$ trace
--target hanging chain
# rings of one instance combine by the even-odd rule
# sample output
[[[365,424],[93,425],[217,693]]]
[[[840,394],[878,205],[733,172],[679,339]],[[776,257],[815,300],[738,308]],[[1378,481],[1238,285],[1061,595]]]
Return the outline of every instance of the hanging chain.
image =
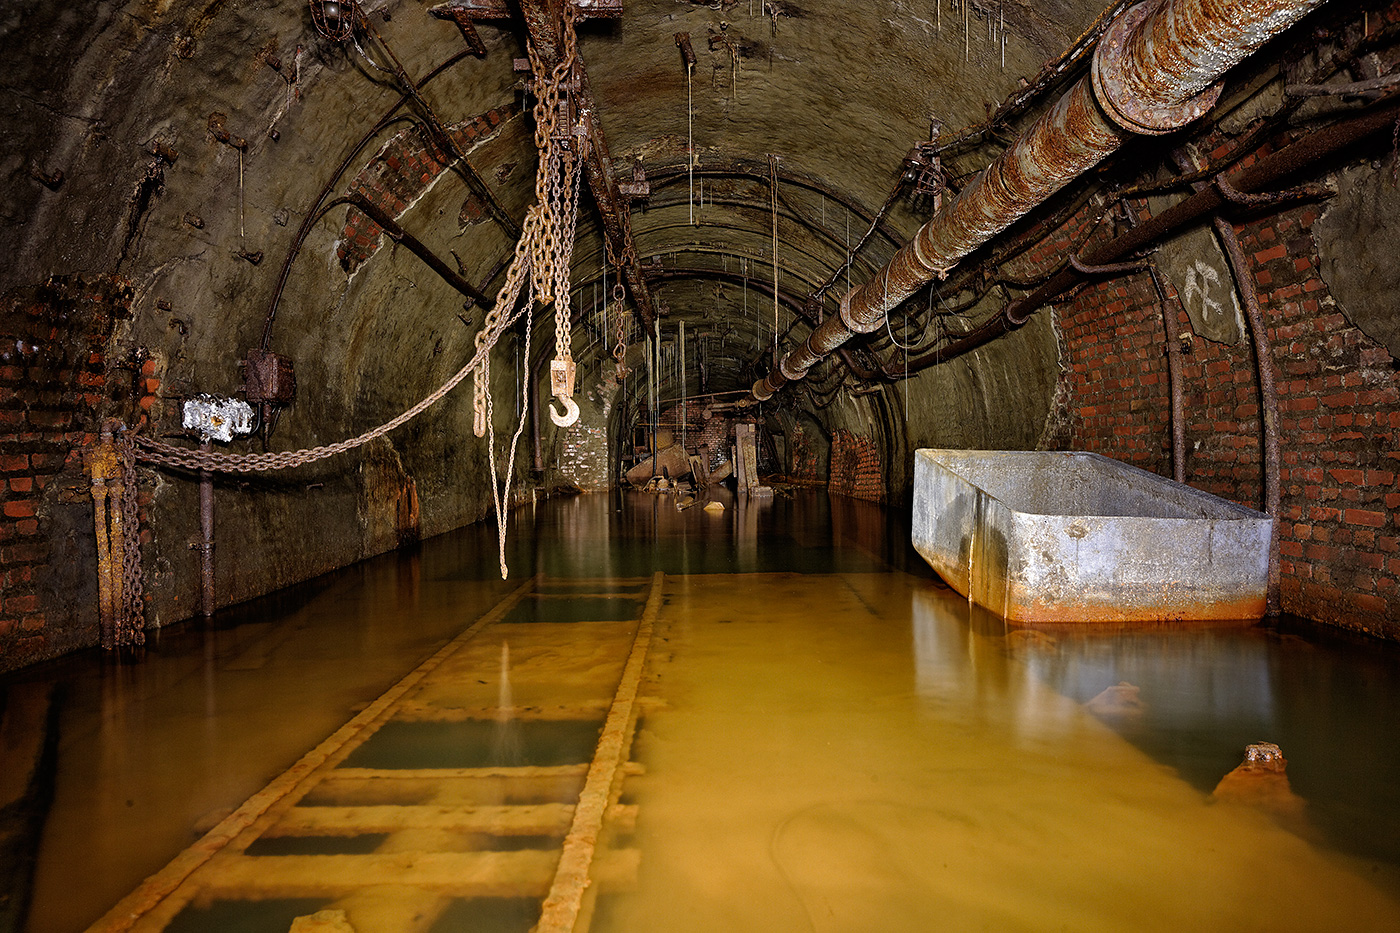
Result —
[[[555,306],[556,357],[551,366],[551,389],[566,405],[565,419],[551,412],[551,420],[562,426],[576,422],[579,408],[572,400],[575,368],[571,353],[570,268],[575,234],[582,162],[586,156],[587,137],[580,126],[570,125],[560,134],[561,115],[572,120],[567,108],[561,107],[562,93],[576,71],[576,7],[569,1],[564,8],[562,35],[565,54],[548,73],[533,44],[527,46],[535,79],[535,140],[540,156],[535,188],[535,202],[528,211],[505,280],[476,338],[473,358],[430,395],[392,420],[351,439],[320,447],[262,455],[243,455],[185,449],[138,435],[129,435],[127,452],[133,465],[123,504],[130,493],[130,509],[135,512],[134,461],[139,446],[141,459],[173,467],[244,473],[289,468],[314,462],[361,446],[392,431],[428,409],[469,376],[473,376],[473,427],[475,435],[487,438],[492,498],[497,520],[502,578],[506,578],[506,517],[519,442],[528,409],[529,366],[523,374],[521,414],[512,441],[504,479],[498,479],[494,427],[494,406],[490,391],[491,350],[522,314],[526,315],[525,357],[528,362],[535,304]],[[139,613],[141,588],[138,543],[125,550],[123,571],[135,585],[126,587]],[[137,522],[125,522],[124,536],[136,533]],[[528,277],[531,292],[522,305],[520,300]]]
[[[128,434],[115,437],[123,478],[121,499],[119,505],[122,516],[122,532],[124,540],[122,574],[124,583],[122,604],[117,612],[117,639],[119,644],[139,645],[144,643],[144,574],[141,560],[138,495],[138,481],[135,446]]]
[[[614,304],[614,317],[616,321],[616,337],[612,351],[612,355],[616,366],[615,377],[618,382],[623,381],[630,372],[624,363],[627,350],[627,323],[625,309],[626,290],[623,284],[624,272],[623,262],[637,262],[635,248],[630,240],[625,241],[623,258],[619,261],[610,239],[604,237],[606,263],[615,269],[615,283],[612,289],[612,300]]]
[[[557,157],[561,144],[558,132],[561,92],[576,64],[575,5],[566,3],[564,15],[564,57],[549,73],[532,46],[529,50],[536,77],[535,138],[541,157],[536,179],[536,201],[527,214],[519,241],[496,301],[475,339],[476,351],[472,358],[431,395],[390,421],[350,439],[319,447],[265,454],[239,454],[182,448],[142,435],[132,436],[141,460],[175,468],[240,473],[272,471],[299,467],[355,449],[391,432],[433,406],[469,376],[474,374],[474,433],[484,437],[489,427],[489,399],[490,351],[526,309],[517,306],[525,281],[530,278],[532,296],[545,303],[567,298],[568,267],[571,254],[581,158],[576,154],[567,160]],[[568,192],[551,202],[551,192]],[[561,220],[567,230],[558,229]]]
[[[627,349],[626,342],[627,332],[624,306],[625,290],[620,283],[613,288],[613,298],[615,303],[616,331],[616,338],[612,354],[616,365],[616,378],[619,382],[626,378],[629,371],[624,363]]]

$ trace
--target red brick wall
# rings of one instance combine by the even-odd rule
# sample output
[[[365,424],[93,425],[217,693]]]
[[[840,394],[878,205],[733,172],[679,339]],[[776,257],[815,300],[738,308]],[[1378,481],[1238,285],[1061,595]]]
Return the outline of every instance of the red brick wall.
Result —
[[[878,449],[873,439],[844,430],[837,430],[832,439],[829,468],[829,489],[834,492],[870,501],[883,501],[885,497],[885,487],[883,471]]]
[[[114,354],[110,337],[115,323],[130,315],[132,288],[125,280],[112,276],[54,277],[40,287],[15,290],[0,299],[0,582],[0,671],[96,642],[96,562],[91,501],[83,456],[107,416],[134,419],[138,411],[149,410],[157,387],[156,362],[129,351]]]
[[[1350,323],[1333,302],[1318,272],[1318,259],[1310,231],[1318,208],[1304,205],[1242,225],[1237,230],[1260,295],[1278,381],[1281,446],[1281,591],[1284,610],[1351,629],[1400,637],[1400,410],[1400,368],[1385,350]],[[1135,275],[1091,286],[1057,309],[1068,357],[1074,448],[1097,451],[1167,475],[1171,474],[1166,361],[1160,311],[1146,275]],[[1188,483],[1253,508],[1262,508],[1259,404],[1254,362],[1247,337],[1231,348],[1193,335],[1184,367]],[[1182,334],[1192,334],[1188,317],[1177,314]]]
[[[390,216],[397,219],[424,193],[449,165],[421,127],[415,126],[403,130],[388,141],[351,183],[350,190],[360,193]],[[348,210],[341,238],[336,247],[336,253],[343,269],[351,274],[378,250],[383,230],[359,210],[351,206]],[[513,104],[489,111],[476,118],[448,127],[449,132],[460,149],[467,151],[478,141],[488,136],[507,119],[519,111],[519,107]]]

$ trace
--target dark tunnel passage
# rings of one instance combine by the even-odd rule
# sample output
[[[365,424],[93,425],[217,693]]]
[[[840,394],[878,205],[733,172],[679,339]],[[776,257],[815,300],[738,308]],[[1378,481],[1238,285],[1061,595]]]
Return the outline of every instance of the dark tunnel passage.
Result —
[[[688,821],[715,804],[692,742],[762,786],[762,769],[709,742],[731,728],[746,755],[785,745],[783,730],[827,735],[786,703],[794,695],[840,718],[840,700],[893,717],[866,722],[872,748],[893,760],[988,722],[998,748],[957,745],[958,768],[1004,776],[1027,747],[1062,825],[990,855],[1015,876],[1071,832],[1075,781],[1112,796],[1110,777],[1090,774],[1099,754],[1139,780],[1151,804],[1113,812],[1133,827],[1155,832],[1187,812],[1185,833],[1199,847],[1225,825],[1286,850],[1288,876],[1326,878],[1299,888],[1296,918],[1326,919],[1329,897],[1383,928],[1393,911],[1397,854],[1382,837],[1400,810],[1384,783],[1317,766],[1339,734],[1382,750],[1400,632],[1400,3],[1397,0],[12,0],[0,9],[0,933],[55,916],[81,850],[79,823],[102,823],[93,858],[108,863],[121,835],[150,820],[152,843],[140,849],[144,877],[237,810],[332,729],[384,700],[385,719],[310,770],[324,813],[242,824],[229,879],[260,858],[342,857],[373,888],[374,866],[423,851],[442,858],[441,879],[521,864],[492,908],[523,929],[568,928],[554,920],[539,846],[585,811],[587,761],[510,767],[573,768],[526,803],[438,773],[506,766],[465,758],[420,765],[436,783],[379,797],[353,743],[432,731],[465,745],[500,738],[483,716],[525,706],[497,690],[540,658],[562,660],[559,707],[586,681],[584,725],[558,734],[623,737],[610,773],[657,816],[639,824],[636,800],[618,791],[601,808],[623,855],[601,869],[607,887],[637,869],[631,840],[703,833]],[[1123,918],[1065,879],[1068,905],[1027,881],[1024,912],[1001,913],[1005,891],[966,872],[946,890],[870,784],[870,796],[788,812],[782,795],[752,797],[732,866],[691,877],[684,859],[723,861],[704,844],[654,863],[657,876],[707,904],[687,922],[720,928],[742,893],[772,909],[733,928],[837,928],[864,909],[894,928],[929,928],[919,900],[836,898],[820,909],[841,874],[950,897],[952,916],[1005,927],[1111,929]],[[1054,562],[1064,553],[1088,567],[1107,541],[1181,626],[1070,631],[1017,626],[1106,620],[1083,607],[1104,600]],[[1284,734],[1301,750],[1275,823],[1213,822],[1238,745]],[[1016,464],[1117,462],[1138,502],[1150,486],[1196,520],[1160,536],[1116,527],[1108,497]],[[909,819],[923,832],[973,848],[1023,827],[959,783],[949,812],[922,808]],[[267,897],[265,927],[282,929],[330,904],[370,909],[308,862]],[[128,746],[191,747],[191,796],[164,818],[145,764],[128,771]],[[595,904],[601,929],[654,928],[670,906],[656,894]],[[731,670],[782,727],[737,726],[713,714]],[[237,924],[221,913],[218,884],[161,909],[171,930]],[[1252,534],[1257,586],[1244,596],[1214,588],[1231,536]],[[259,703],[300,701],[272,669],[304,666],[328,694],[285,726]],[[452,929],[470,899],[446,880],[406,929]],[[981,486],[929,493],[931,467],[967,455],[991,464]],[[453,806],[448,827],[381,827],[367,808]],[[651,660],[610,734],[612,688],[627,678],[631,638]],[[109,877],[79,910],[84,925],[135,882]],[[824,763],[774,757],[774,773],[800,787],[805,769],[841,785]],[[227,730],[225,708],[276,734],[267,749]],[[988,516],[1050,528],[1020,551]],[[343,816],[354,835],[302,851]],[[901,771],[900,800],[939,789]],[[1204,534],[1209,568],[1190,570],[1188,548]],[[1200,917],[1138,892],[1179,925]],[[641,758],[656,761],[675,784],[647,784]],[[1203,625],[1230,615],[1266,621],[1238,630]],[[1067,743],[1062,771],[1036,730]],[[438,656],[460,685],[413,665]],[[1212,899],[1214,929],[1241,917]],[[1210,887],[1177,851],[1157,853]],[[165,704],[206,708],[197,724]]]

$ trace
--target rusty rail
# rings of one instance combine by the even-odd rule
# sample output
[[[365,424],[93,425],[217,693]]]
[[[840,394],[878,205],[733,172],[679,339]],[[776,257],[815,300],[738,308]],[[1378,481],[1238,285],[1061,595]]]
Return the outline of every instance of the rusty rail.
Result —
[[[637,716],[637,697],[654,628],[662,603],[664,573],[656,571],[653,575],[645,608],[581,792],[550,890],[543,903],[536,933],[572,933],[576,927],[592,884],[591,871],[607,811],[616,802],[621,770],[627,761]]]
[[[945,205],[873,278],[843,296],[839,314],[824,321],[801,346],[783,357],[773,372],[752,387],[755,398],[767,399],[790,381],[804,377],[811,367],[858,333],[870,333],[882,327],[889,311],[930,281],[946,276],[962,259],[1117,150],[1134,133],[1161,134],[1183,126],[1205,113],[1220,95],[1219,77],[1326,0],[1149,0],[1120,15],[1098,44],[1090,77],[1082,79],[954,199]]]

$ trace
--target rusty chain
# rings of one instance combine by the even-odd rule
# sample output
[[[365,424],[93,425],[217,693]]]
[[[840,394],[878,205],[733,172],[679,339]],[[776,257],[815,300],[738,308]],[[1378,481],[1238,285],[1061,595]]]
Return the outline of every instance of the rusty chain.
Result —
[[[621,260],[617,255],[611,240],[605,236],[604,242],[606,262],[615,269],[615,283],[612,290],[612,299],[615,305],[616,335],[612,355],[616,365],[615,378],[620,382],[630,373],[625,364],[625,357],[627,349],[627,324],[625,310],[626,289],[624,285],[624,264],[629,262],[633,266],[639,263],[632,240],[624,241],[623,254]]]
[[[123,478],[121,498],[118,504],[122,514],[122,532],[124,540],[122,575],[124,583],[122,605],[117,608],[117,643],[125,645],[145,644],[143,591],[144,587],[144,575],[141,561],[138,492],[138,480],[135,445],[129,435],[118,435],[115,439]]]
[[[613,288],[613,299],[615,303],[616,331],[616,338],[612,353],[616,366],[616,378],[619,382],[626,378],[628,370],[625,364],[626,346],[626,327],[624,303],[625,295],[625,289],[619,282]]]
[[[530,278],[532,298],[545,304],[567,300],[568,267],[572,251],[581,160],[576,153],[566,160],[559,156],[562,145],[558,132],[560,93],[576,65],[575,5],[566,3],[563,32],[565,55],[550,71],[532,46],[528,49],[535,76],[535,140],[541,154],[536,180],[536,201],[527,214],[521,236],[495,304],[475,339],[476,351],[472,358],[434,392],[390,421],[350,439],[318,447],[264,454],[240,454],[182,448],[139,434],[130,435],[140,460],[174,468],[234,473],[274,471],[302,466],[358,448],[400,427],[434,405],[470,375],[474,375],[474,429],[478,437],[490,431],[489,373],[491,349],[525,311],[517,306],[526,278]],[[567,326],[567,308],[561,315]]]

